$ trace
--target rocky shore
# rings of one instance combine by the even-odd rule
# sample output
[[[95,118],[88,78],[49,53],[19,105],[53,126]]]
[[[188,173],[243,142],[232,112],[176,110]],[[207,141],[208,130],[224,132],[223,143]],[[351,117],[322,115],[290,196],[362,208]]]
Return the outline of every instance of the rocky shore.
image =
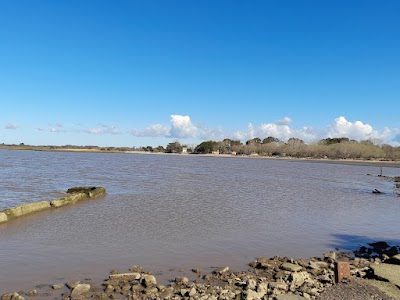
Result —
[[[400,247],[388,245],[385,241],[364,246],[352,253],[334,252],[325,253],[322,257],[315,257],[308,259],[297,259],[276,256],[271,258],[261,257],[249,263],[249,269],[245,271],[234,271],[227,267],[215,268],[212,273],[205,274],[199,269],[192,270],[195,279],[190,281],[188,277],[177,277],[173,279],[166,285],[160,284],[155,275],[145,271],[142,267],[134,266],[125,271],[112,270],[110,275],[102,282],[93,282],[88,279],[66,282],[55,282],[44,285],[38,286],[30,291],[9,292],[1,296],[1,300],[48,299],[78,300],[85,299],[195,299],[204,300],[233,299],[238,300],[243,299],[290,300],[313,299],[327,300],[340,299],[379,299],[383,300],[400,299]],[[344,262],[349,268],[349,278],[341,279],[335,271],[337,265]]]

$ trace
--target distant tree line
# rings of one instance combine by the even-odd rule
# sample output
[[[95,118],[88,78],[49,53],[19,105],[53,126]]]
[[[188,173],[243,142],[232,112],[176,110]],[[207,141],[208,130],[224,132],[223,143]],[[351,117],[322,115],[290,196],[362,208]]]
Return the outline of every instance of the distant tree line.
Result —
[[[248,140],[244,143],[238,140],[233,140],[227,138],[221,141],[205,141],[196,146],[183,145],[178,141],[171,142],[166,147],[160,146],[156,147],[148,146],[136,148],[134,147],[102,147],[89,145],[83,146],[66,145],[62,146],[32,146],[21,143],[19,145],[13,144],[0,144],[0,148],[33,150],[36,149],[42,150],[65,149],[85,149],[96,150],[106,152],[119,152],[140,151],[156,153],[180,153],[209,154],[213,153],[237,155],[253,155],[266,156],[306,158],[353,159],[380,160],[400,160],[400,148],[386,144],[376,144],[370,140],[356,141],[345,137],[335,138],[326,138],[314,143],[307,144],[302,140],[294,137],[285,142],[271,136],[261,139],[257,137]]]
[[[360,141],[352,140],[346,137],[336,138],[326,138],[314,143],[306,144],[303,140],[296,138],[290,138],[286,143],[274,137],[270,136],[262,140],[257,137],[249,140],[243,143],[237,140],[225,139],[222,141],[205,141],[194,148],[194,153],[208,154],[217,151],[221,154],[252,155],[269,156],[287,156],[299,158],[320,158],[343,159],[367,159],[396,160],[400,159],[400,147],[396,147],[386,144],[378,145],[369,140]]]

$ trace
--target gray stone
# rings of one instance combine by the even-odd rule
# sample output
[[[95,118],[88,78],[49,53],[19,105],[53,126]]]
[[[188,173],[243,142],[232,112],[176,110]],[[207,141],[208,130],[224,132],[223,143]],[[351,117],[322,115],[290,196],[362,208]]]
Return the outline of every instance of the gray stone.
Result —
[[[154,285],[158,284],[157,283],[155,276],[151,275],[149,275],[145,274],[141,276],[141,283],[144,287],[148,287]]]
[[[249,279],[248,279],[246,283],[247,287],[247,289],[255,290],[255,289],[257,285],[257,281],[255,279],[251,278]]]
[[[107,285],[104,291],[107,293],[110,293],[114,291],[114,286],[113,286],[109,284],[110,285]]]
[[[72,290],[73,289],[79,284],[80,284],[80,281],[70,281],[65,284],[68,288]]]
[[[64,284],[54,284],[50,287],[54,290],[58,290],[63,288],[64,286]]]
[[[32,296],[37,296],[38,293],[36,289],[35,289],[33,290],[32,290],[26,293],[27,296],[34,297]]]
[[[274,289],[280,290],[287,291],[288,287],[288,285],[284,282],[269,282],[269,288]]]
[[[226,267],[222,267],[215,270],[216,275],[217,274],[221,274],[225,273],[229,271],[229,267],[227,265]]]
[[[303,268],[300,266],[296,264],[288,263],[283,263],[281,266],[282,269],[285,270],[292,272],[297,272],[302,270]]]
[[[71,297],[74,298],[78,296],[84,295],[90,291],[90,284],[78,284],[72,291],[71,293]]]
[[[3,295],[1,298],[1,300],[25,300],[24,298],[17,293],[15,292],[11,292],[13,293],[8,293]]]
[[[175,283],[179,285],[187,285],[189,283],[189,279],[186,277],[176,277],[175,279]]]
[[[324,260],[328,261],[330,263],[334,262],[335,260],[336,262],[336,252],[332,251],[324,253]]]
[[[302,286],[304,282],[310,278],[309,274],[306,272],[298,272],[296,273],[291,273],[290,277],[289,275],[289,280],[291,283],[290,289],[292,290],[296,289],[301,286]]]
[[[262,299],[260,298],[264,296],[265,295],[259,295],[259,293],[253,290],[247,290],[247,295],[246,299],[249,300],[255,300]]]
[[[307,298],[302,297],[302,296],[291,294],[281,294],[276,296],[276,300],[303,300]]]
[[[113,274],[109,275],[109,279],[112,280],[137,280],[141,278],[141,277],[140,273],[133,272],[131,273],[127,273]]]

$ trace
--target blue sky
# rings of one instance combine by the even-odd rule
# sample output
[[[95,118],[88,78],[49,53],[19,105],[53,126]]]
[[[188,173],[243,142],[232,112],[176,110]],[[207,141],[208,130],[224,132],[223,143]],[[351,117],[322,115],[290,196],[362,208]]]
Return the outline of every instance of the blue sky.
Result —
[[[0,1],[0,143],[12,143],[66,145],[132,146],[163,145],[175,140],[189,144],[195,144],[208,139],[219,140],[225,137],[246,140],[256,136],[262,138],[272,135],[284,140],[294,136],[310,142],[326,137],[345,136],[357,139],[378,139],[398,146],[400,140],[400,1],[393,1],[182,1],[51,1],[15,1]]]

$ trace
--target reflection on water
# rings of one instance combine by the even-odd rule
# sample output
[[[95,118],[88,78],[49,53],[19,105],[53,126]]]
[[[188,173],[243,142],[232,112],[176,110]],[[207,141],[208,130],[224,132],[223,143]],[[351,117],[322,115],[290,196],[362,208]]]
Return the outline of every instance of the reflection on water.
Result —
[[[189,156],[44,152],[26,151],[0,151],[0,209],[38,200],[49,200],[60,197],[68,187],[83,185],[98,185],[107,187],[108,194],[105,198],[82,202],[72,206],[40,213],[0,225],[0,291],[13,285],[21,287],[22,282],[39,284],[55,278],[103,277],[111,268],[120,268],[126,271],[133,263],[160,270],[225,265],[243,267],[255,257],[276,255],[300,257],[319,255],[336,244],[339,236],[361,236],[372,239],[400,239],[396,221],[400,213],[399,197],[393,194],[392,184],[367,173],[379,174],[378,167],[258,159],[220,158]],[[400,169],[386,167],[385,173],[392,176],[399,175]],[[384,195],[375,195],[370,192],[374,188],[385,191]]]

